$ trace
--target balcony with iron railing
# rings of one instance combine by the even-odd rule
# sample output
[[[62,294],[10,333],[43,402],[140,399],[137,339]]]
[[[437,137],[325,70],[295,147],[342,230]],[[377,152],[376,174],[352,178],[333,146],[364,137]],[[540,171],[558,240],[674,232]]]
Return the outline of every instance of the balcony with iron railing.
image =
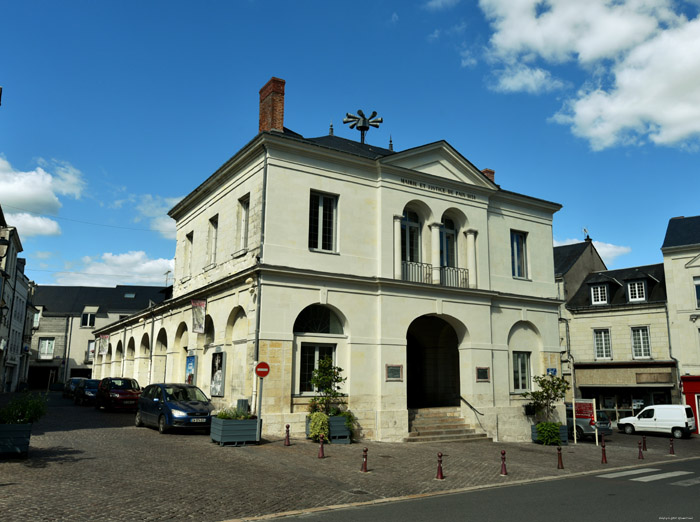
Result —
[[[402,261],[402,270],[401,279],[404,281],[433,284],[433,268],[432,264],[414,262]],[[440,279],[439,284],[443,286],[458,288],[469,288],[469,283],[468,270],[463,268],[451,267],[444,266],[439,268]]]
[[[459,288],[469,288],[468,269],[446,266],[442,266],[440,269],[440,285]]]

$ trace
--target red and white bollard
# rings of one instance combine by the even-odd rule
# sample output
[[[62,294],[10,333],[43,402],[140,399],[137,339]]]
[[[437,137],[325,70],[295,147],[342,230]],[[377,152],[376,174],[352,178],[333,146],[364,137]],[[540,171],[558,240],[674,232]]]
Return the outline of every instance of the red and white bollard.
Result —
[[[642,441],[639,441],[638,444],[639,451],[638,455],[638,459],[644,459],[644,457],[642,451]]]
[[[647,451],[646,438],[645,434],[643,437],[642,435],[642,449],[643,451]]]
[[[564,469],[563,463],[562,459],[561,448],[559,445],[557,448],[558,458],[558,462],[557,469]]]
[[[674,441],[672,437],[670,440],[670,450],[669,455],[671,455],[675,456],[674,445]]]
[[[503,476],[508,475],[506,467],[506,451],[502,449],[501,454],[501,470],[500,474]]]
[[[367,467],[367,456],[368,448],[365,447],[363,450],[363,459],[361,468],[361,472],[367,473],[368,472]]]
[[[318,455],[318,458],[321,459],[325,458],[324,449],[324,435],[320,433],[319,440],[320,438],[320,443]]]
[[[439,480],[443,480],[444,478],[442,466],[442,458],[443,454],[440,452],[437,454],[438,458],[438,465],[436,479]]]
[[[290,425],[288,424],[286,424],[286,431],[284,443],[284,446],[290,446],[290,435],[289,431],[290,429]]]

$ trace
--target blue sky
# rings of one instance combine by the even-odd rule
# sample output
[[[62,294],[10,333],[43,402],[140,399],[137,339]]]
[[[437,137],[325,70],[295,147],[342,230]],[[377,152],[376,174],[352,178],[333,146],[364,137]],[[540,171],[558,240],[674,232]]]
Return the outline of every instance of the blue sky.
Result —
[[[163,284],[175,251],[174,224],[166,212],[258,133],[258,91],[272,75],[286,80],[285,126],[308,137],[326,135],[332,121],[336,135],[359,140],[358,133],[341,124],[345,112],[377,110],[385,124],[368,133],[367,142],[387,147],[390,135],[397,151],[444,138],[479,168],[493,168],[502,188],[563,204],[554,219],[554,244],[581,241],[586,227],[610,269],[662,262],[660,250],[669,217],[698,215],[698,137],[700,133],[700,3],[657,0],[553,0],[298,1],[183,2],[179,1],[0,1],[0,84],[3,88],[0,110],[0,203],[9,222],[19,228],[29,277],[40,284]]]

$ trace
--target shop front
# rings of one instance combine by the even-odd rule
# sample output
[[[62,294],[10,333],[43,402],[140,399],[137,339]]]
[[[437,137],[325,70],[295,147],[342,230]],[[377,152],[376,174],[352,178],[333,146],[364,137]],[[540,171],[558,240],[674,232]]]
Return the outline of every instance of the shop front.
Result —
[[[696,429],[693,433],[698,433],[698,413],[700,410],[700,376],[694,375],[692,376],[686,375],[681,377],[682,390],[684,397],[684,402],[692,408],[696,421]]]

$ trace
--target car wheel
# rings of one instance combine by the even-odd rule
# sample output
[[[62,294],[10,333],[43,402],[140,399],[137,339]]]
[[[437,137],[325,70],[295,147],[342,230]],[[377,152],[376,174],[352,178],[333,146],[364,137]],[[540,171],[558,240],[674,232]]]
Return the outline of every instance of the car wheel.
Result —
[[[141,416],[141,412],[139,411],[137,411],[135,415],[135,426],[137,427],[141,427],[143,426],[143,422]]]
[[[167,428],[165,416],[161,415],[159,418],[158,423],[158,429],[160,434],[165,434],[168,428]]]
[[[677,439],[683,438],[685,434],[684,430],[681,428],[673,428],[672,433],[673,437]]]
[[[576,430],[577,440],[583,440],[585,436],[581,427],[577,425]]]
[[[624,432],[629,435],[633,434],[634,432],[635,431],[633,426],[629,424],[626,424],[624,427]]]

